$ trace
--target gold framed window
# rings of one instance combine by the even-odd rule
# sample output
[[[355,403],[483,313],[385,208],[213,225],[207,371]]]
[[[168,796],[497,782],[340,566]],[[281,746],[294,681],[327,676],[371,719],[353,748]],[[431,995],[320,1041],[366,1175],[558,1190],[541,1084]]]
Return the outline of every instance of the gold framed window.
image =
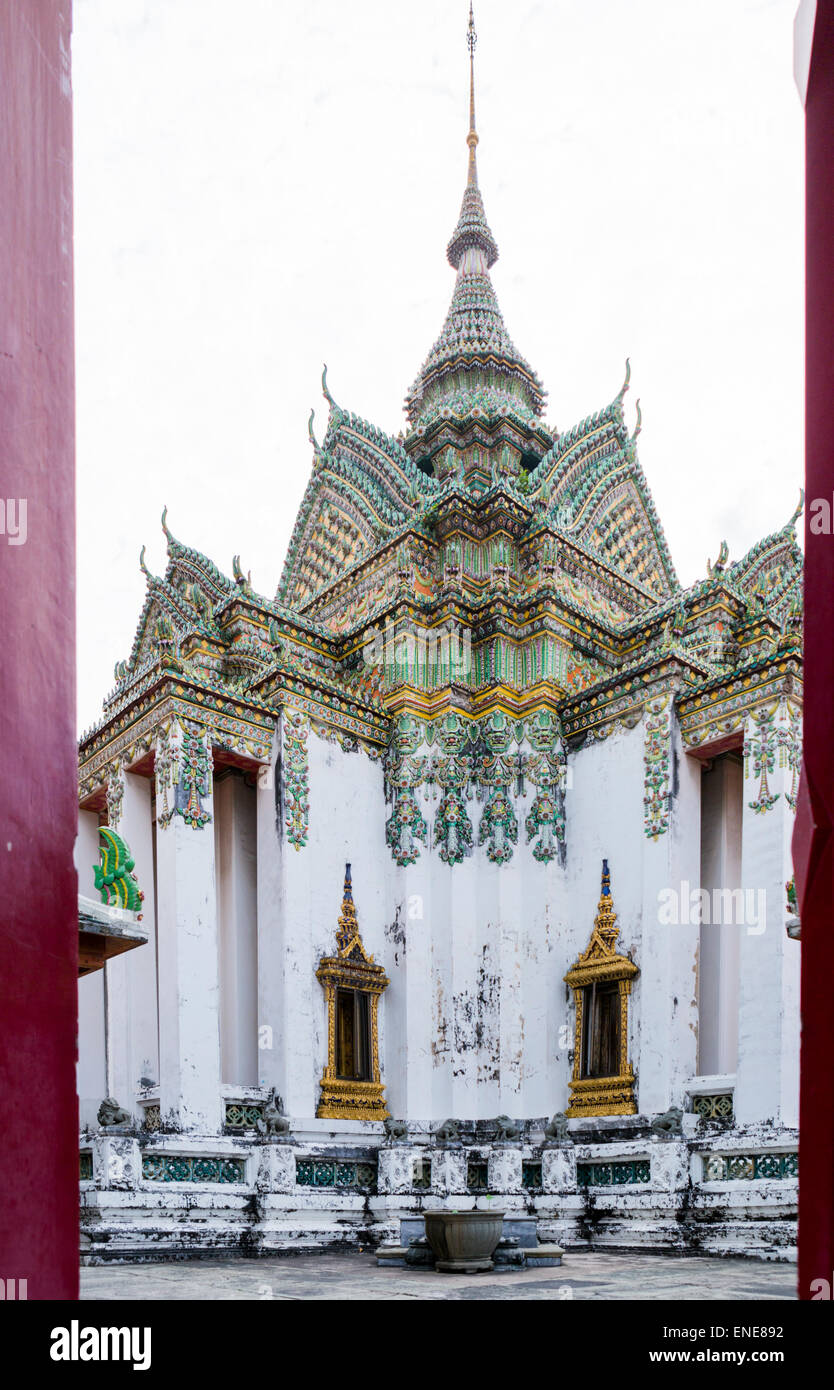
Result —
[[[573,1077],[569,1084],[571,1096],[566,1115],[571,1117],[638,1113],[634,1095],[634,1074],[628,1055],[628,1004],[633,980],[640,971],[635,963],[615,950],[619,933],[611,895],[608,861],[604,859],[600,898],[589,945],[564,978],[573,991],[576,1017]]]
[[[321,1082],[321,1093],[316,1115],[324,1118],[385,1119],[388,1115],[380,1072],[378,1036],[378,1002],[389,982],[384,971],[365,950],[361,940],[352,892],[351,865],[346,864],[342,906],[338,922],[336,955],[321,958],[316,974],[325,991],[328,1014],[328,1056]]]

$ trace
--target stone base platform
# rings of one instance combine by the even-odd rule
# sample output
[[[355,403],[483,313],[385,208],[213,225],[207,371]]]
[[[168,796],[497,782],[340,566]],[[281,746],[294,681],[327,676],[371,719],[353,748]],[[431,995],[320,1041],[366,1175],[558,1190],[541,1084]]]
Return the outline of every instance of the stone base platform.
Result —
[[[541,1242],[567,1250],[637,1251],[796,1260],[797,1134],[768,1127],[706,1128],[689,1137],[659,1138],[619,1119],[609,1135],[603,1122],[577,1129],[576,1139],[560,1143],[442,1145],[424,1131],[412,1142],[386,1144],[381,1124],[274,1141],[256,1136],[108,1133],[81,1136],[81,1259],[84,1264],[331,1250],[374,1250],[383,1244],[403,1247],[407,1265],[426,1264],[430,1252],[413,1249],[412,1238],[422,1234],[425,1211],[501,1208],[506,1214],[504,1236],[513,1242],[495,1252],[498,1267],[519,1265],[517,1253]]]

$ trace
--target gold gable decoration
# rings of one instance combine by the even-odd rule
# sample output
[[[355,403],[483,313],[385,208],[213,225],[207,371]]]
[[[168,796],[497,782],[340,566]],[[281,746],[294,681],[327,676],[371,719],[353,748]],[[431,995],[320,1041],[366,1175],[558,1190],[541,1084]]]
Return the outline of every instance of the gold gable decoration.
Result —
[[[617,952],[616,945],[619,934],[611,893],[608,860],[603,860],[601,894],[588,947],[564,978],[573,991],[576,1014],[573,1076],[569,1085],[571,1096],[566,1115],[571,1118],[604,1115],[636,1114],[633,1068],[628,1059],[628,1002],[633,979],[640,971],[633,961]],[[597,986],[618,986],[616,1063],[610,1075],[592,1074],[587,1062],[590,1048],[588,1030],[597,1027],[592,1011],[596,1006]]]
[[[366,952],[361,939],[355,906],[352,895],[351,866],[348,862],[345,867],[345,875],[342,906],[338,920],[336,937],[338,948],[338,957],[342,959],[360,960],[369,965],[373,965],[373,956]]]
[[[316,974],[325,991],[328,1013],[328,1057],[321,1082],[321,1094],[316,1113],[319,1118],[383,1120],[388,1116],[380,1073],[378,1035],[378,1009],[379,999],[389,983],[382,966],[376,964],[362,943],[352,892],[351,866],[348,862],[345,867],[343,898],[336,934],[337,955],[321,958]],[[368,1079],[339,1075],[337,1036],[337,997],[340,990],[367,997],[368,1023]]]

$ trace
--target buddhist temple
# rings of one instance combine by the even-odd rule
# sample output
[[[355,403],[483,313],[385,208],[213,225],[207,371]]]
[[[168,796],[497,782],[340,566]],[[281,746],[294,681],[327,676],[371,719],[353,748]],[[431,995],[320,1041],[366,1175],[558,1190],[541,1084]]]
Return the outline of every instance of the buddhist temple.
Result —
[[[601,409],[562,432],[549,425],[547,391],[505,324],[490,273],[499,256],[500,208],[486,213],[477,160],[475,29],[470,16],[467,156],[462,202],[445,254],[454,277],[448,314],[405,396],[405,427],[372,425],[341,403],[337,373],[322,373],[325,428],[310,420],[310,472],[276,594],[257,594],[240,555],[227,573],[186,541],[188,517],[161,515],[168,556],[164,575],[145,570],[147,597],[98,722],[80,740],[79,892],[106,905],[115,891],[102,826],[124,846],[141,904],[141,943],[80,981],[81,1241],[86,1261],[239,1250],[245,1253],[392,1240],[407,1217],[496,1197],[564,1247],[794,1256],[796,1216],[800,942],[785,929],[801,743],[803,569],[790,490],[774,501],[774,531],[739,558],[705,535],[703,578],[682,588],[639,458],[640,408],[627,410],[633,368],[600,387]],[[129,1122],[97,1118],[108,1097]]]

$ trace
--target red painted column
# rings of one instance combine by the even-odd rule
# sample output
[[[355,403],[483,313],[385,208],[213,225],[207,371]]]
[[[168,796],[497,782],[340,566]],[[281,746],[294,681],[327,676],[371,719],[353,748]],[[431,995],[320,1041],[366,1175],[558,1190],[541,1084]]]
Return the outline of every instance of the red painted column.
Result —
[[[834,500],[834,0],[818,0],[806,109],[806,499],[804,783],[794,842],[802,936],[800,1151],[799,1297],[812,1298],[814,1280],[834,1281],[834,1010],[831,999],[834,982],[834,848],[831,831],[834,820],[834,534],[812,534],[813,499]]]
[[[72,236],[72,103],[70,79],[71,0],[2,0],[0,14],[0,634],[0,1114],[0,1271],[7,1299],[19,1290],[10,1280],[26,1280],[28,1299],[75,1299],[78,1289],[78,1148],[75,1068],[77,1020],[77,888],[71,853],[76,832],[73,273]]]

